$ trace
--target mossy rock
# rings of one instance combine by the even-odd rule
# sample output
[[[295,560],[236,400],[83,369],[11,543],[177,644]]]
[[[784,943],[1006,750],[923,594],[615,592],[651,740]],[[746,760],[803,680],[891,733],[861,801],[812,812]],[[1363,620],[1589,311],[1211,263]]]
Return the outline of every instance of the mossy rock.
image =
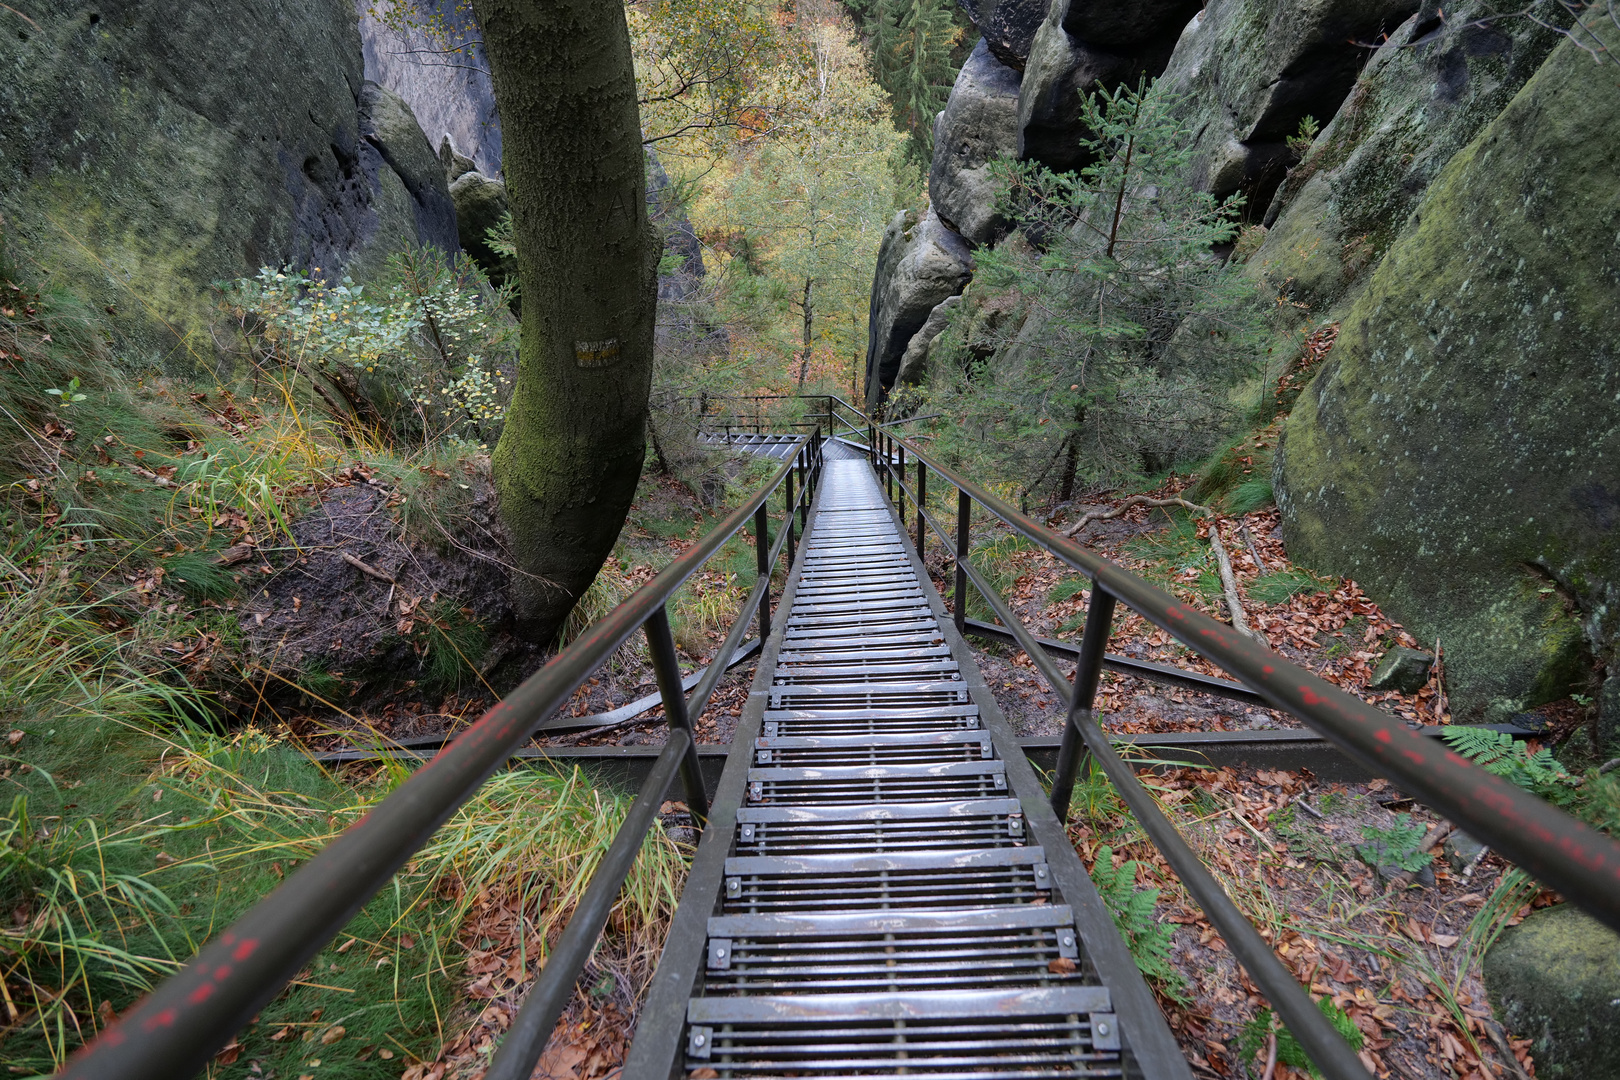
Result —
[[[1508,931],[1484,957],[1484,981],[1495,1013],[1513,1036],[1531,1039],[1537,1077],[1543,1080],[1620,1080],[1620,935],[1569,905],[1562,905],[1535,912],[1519,926]]]
[[[510,209],[505,183],[474,170],[462,173],[450,186],[449,191],[454,204],[461,245],[481,268],[493,279],[499,281],[516,280],[516,262],[496,252],[489,242],[488,231],[496,226]]]
[[[1336,346],[1286,422],[1275,475],[1286,543],[1296,561],[1355,580],[1421,639],[1442,641],[1453,708],[1462,717],[1523,709],[1581,688],[1594,659],[1612,661],[1620,617],[1620,352],[1620,262],[1614,242],[1620,231],[1620,137],[1612,121],[1620,111],[1620,75],[1569,42],[1560,46],[1496,119],[1447,165],[1347,316]]]
[[[1444,165],[1495,118],[1542,63],[1560,37],[1552,26],[1528,19],[1484,19],[1491,12],[1484,0],[1438,6],[1432,1],[1404,23],[1372,57],[1343,104],[1281,186],[1267,214],[1268,234],[1244,272],[1322,316],[1353,299]]]
[[[398,131],[399,115],[368,115],[355,7],[347,0],[288,0],[269,5],[242,0],[187,5],[138,0],[110,5],[76,0],[29,6],[32,22],[7,15],[0,46],[0,214],[6,218],[15,260],[105,308],[125,354],[133,360],[185,374],[213,368],[226,330],[212,285],[287,262],[332,272],[417,240],[415,176],[396,173],[387,157],[405,144],[391,135],[371,140],[362,129]]]

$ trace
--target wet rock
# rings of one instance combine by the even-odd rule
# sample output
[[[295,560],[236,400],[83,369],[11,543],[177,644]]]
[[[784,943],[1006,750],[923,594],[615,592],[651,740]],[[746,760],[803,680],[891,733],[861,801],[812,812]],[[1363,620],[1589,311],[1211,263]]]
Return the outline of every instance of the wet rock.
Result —
[[[1385,653],[1368,684],[1368,689],[1376,691],[1396,690],[1408,694],[1415,693],[1427,683],[1434,658],[1430,653],[1398,646]]]
[[[990,243],[1004,232],[1008,223],[996,212],[997,185],[989,163],[1015,155],[1018,148],[1019,73],[996,59],[982,39],[959,73],[944,110],[936,117],[934,154],[929,179],[930,202],[938,217],[973,245]]]
[[[1537,1077],[1547,1080],[1620,1080],[1620,935],[1568,904],[1533,912],[1519,927],[1508,929],[1486,955],[1483,964],[1484,983],[1497,1016],[1513,1036],[1531,1039]]]
[[[973,259],[966,242],[931,210],[919,223],[908,211],[897,213],[887,227],[879,251],[869,307],[869,342],[866,371],[867,405],[875,409],[893,385],[907,346],[939,304],[962,291],[972,275]]]
[[[1453,714],[1471,720],[1492,704],[1508,714],[1564,696],[1588,677],[1595,659],[1613,665],[1620,628],[1620,488],[1613,464],[1620,456],[1619,266],[1613,240],[1620,232],[1620,145],[1612,121],[1620,109],[1620,82],[1592,78],[1592,56],[1566,40],[1500,114],[1447,164],[1345,318],[1337,344],[1285,423],[1274,478],[1289,553],[1303,565],[1352,578],[1419,638],[1444,640]],[[1616,38],[1611,26],[1597,22],[1601,41]]]

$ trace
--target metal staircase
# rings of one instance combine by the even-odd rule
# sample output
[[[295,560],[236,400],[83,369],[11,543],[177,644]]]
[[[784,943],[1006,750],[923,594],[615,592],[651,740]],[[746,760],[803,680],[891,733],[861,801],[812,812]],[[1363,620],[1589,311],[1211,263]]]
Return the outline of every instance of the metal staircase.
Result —
[[[664,705],[668,738],[489,1065],[485,1080],[529,1080],[603,930],[668,790],[679,776],[691,814],[705,826],[621,1075],[628,1080],[900,1076],[1017,1080],[1095,1076],[1191,1080],[1192,1073],[1061,824],[1083,753],[1100,769],[1193,901],[1318,1068],[1333,1080],[1368,1078],[1366,1066],[1185,841],[1098,724],[1092,709],[1101,669],[1265,704],[1297,716],[1374,775],[1386,777],[1608,925],[1620,929],[1620,844],[1030,518],[892,430],[836,398],[819,395],[826,420],[786,422],[808,430],[784,459],[779,440],[749,439],[743,449],[784,461],[764,485],[417,771],[68,1061],[63,1080],[162,1080],[196,1074],[328,943],[434,832],[634,635],[644,633]],[[1037,639],[968,558],[974,506],[1091,579],[1084,634],[1077,647]],[[962,629],[1016,645],[1070,707],[1049,796],[1020,748],[959,634]],[[707,671],[690,687],[678,664],[667,607],[684,583],[751,522],[758,576]],[[711,799],[692,729],[757,616],[763,641],[754,685]],[[1000,624],[949,618],[873,469],[902,509],[910,500],[919,548],[928,532],[953,539],[927,511],[929,476],[955,490],[956,612],[974,587]],[[1138,613],[1237,680],[1107,654],[1116,605]],[[777,613],[771,614],[772,569],[784,554],[791,567]],[[795,525],[808,528],[795,560]],[[1054,656],[1074,657],[1072,678]]]
[[[1003,753],[1009,734],[900,530],[865,459],[829,448],[815,514],[783,603],[790,610],[766,648],[753,692],[625,1072],[627,1078],[788,1076],[1113,1077],[1138,1074],[1139,1043],[1175,1061],[1152,1075],[1186,1074],[1161,1018],[1124,951],[1022,755]],[[1133,1006],[1123,1041],[1117,998],[1122,980]],[[1032,835],[1029,817],[1040,818],[1045,836]],[[1077,926],[1076,898],[1090,909]]]

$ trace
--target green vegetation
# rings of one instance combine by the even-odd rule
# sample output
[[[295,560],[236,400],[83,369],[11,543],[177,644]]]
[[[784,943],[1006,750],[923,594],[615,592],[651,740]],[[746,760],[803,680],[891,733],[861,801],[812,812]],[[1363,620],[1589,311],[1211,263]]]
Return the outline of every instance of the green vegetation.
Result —
[[[1411,822],[1411,814],[1398,814],[1394,823],[1388,827],[1364,826],[1362,832],[1364,843],[1356,845],[1356,853],[1368,866],[1411,872],[1419,871],[1430,862],[1430,854],[1418,849],[1426,831],[1424,825]]]
[[[203,939],[241,913],[405,778],[400,769],[340,780],[313,765],[295,744],[251,726],[224,737],[185,727],[163,736],[112,720],[28,723],[6,773],[19,792],[0,822],[0,901],[13,916],[4,932],[13,1023],[4,1040],[7,1061],[24,1070],[51,1071],[76,1044],[185,961]],[[591,789],[580,774],[517,771],[496,776],[248,1029],[238,1035],[225,1075],[296,1074],[318,1056],[324,1077],[397,1077],[401,1058],[432,1058],[448,1036],[457,974],[469,944],[458,937],[464,918],[483,898],[494,896],[532,913],[540,944],[572,907],[629,804]],[[681,855],[660,831],[654,831],[621,900],[623,931],[606,946],[618,964],[644,969],[685,874]]]
[[[1171,963],[1171,943],[1173,928],[1157,921],[1154,912],[1160,893],[1159,888],[1137,888],[1138,863],[1132,859],[1115,863],[1113,850],[1105,845],[1098,850],[1090,875],[1140,970],[1153,981],[1161,993],[1172,1000],[1184,1003],[1187,999],[1185,980]]]
[[[1260,603],[1271,604],[1280,604],[1296,595],[1331,591],[1339,585],[1337,579],[1321,577],[1301,568],[1296,567],[1260,576],[1249,583],[1246,590],[1250,598]]]
[[[1277,1022],[1270,1008],[1262,1008],[1244,1027],[1238,1041],[1239,1058],[1243,1060],[1260,1059],[1263,1066],[1269,1036],[1275,1031],[1277,1051],[1276,1059],[1279,1063],[1308,1071],[1313,1078],[1320,1080],[1322,1074],[1308,1056],[1291,1031]],[[1329,998],[1324,997],[1317,1000],[1318,1008],[1350,1046],[1352,1050],[1359,1051],[1365,1043],[1365,1037],[1352,1019]]]
[[[1055,173],[1033,162],[1002,163],[1003,207],[1025,239],[975,254],[978,266],[972,290],[940,341],[942,360],[929,365],[928,382],[918,390],[920,411],[945,413],[950,423],[937,425],[940,449],[979,475],[1016,483],[1023,492],[1068,501],[1079,488],[1134,482],[1206,455],[1243,417],[1232,393],[1259,372],[1264,316],[1251,285],[1208,253],[1236,236],[1237,198],[1221,203],[1183,183],[1191,141],[1162,98],[1130,87],[1084,98],[1085,146],[1095,160],[1078,175]]]

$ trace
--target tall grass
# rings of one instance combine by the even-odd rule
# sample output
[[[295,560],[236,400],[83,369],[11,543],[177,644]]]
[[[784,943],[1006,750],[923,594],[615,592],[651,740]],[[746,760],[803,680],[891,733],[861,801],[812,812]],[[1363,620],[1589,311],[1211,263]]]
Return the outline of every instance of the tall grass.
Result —
[[[56,1069],[71,1051],[183,962],[206,940],[372,808],[408,775],[401,767],[339,782],[278,735],[250,727],[225,736],[183,726],[167,737],[120,728],[124,750],[139,758],[143,769],[122,773],[91,761],[72,785],[66,768],[35,768],[0,822],[0,903],[11,919],[0,927],[5,1024],[0,1029],[0,1057],[25,1071]],[[623,820],[629,800],[593,789],[582,773],[523,770],[495,776],[244,1033],[218,1075],[301,1074],[312,1055],[322,1060],[321,1076],[397,1076],[401,1056],[430,1060],[456,1035],[454,1015],[466,956],[505,945],[520,956],[519,970],[537,970]],[[685,877],[683,855],[661,830],[653,830],[615,909],[610,957],[636,993],[650,971]]]

